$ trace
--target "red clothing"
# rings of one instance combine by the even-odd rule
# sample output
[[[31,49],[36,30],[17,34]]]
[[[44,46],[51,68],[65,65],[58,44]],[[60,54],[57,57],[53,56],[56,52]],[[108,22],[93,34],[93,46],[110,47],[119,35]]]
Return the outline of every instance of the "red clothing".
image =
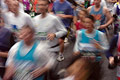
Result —
[[[75,24],[76,26],[76,30],[85,29],[87,28],[80,22],[76,22]]]
[[[120,34],[119,32],[118,39],[118,45],[117,43],[118,48],[118,52],[120,53]],[[119,54],[119,55],[120,55],[120,54]]]
[[[49,6],[49,7],[52,11],[53,5],[53,3],[50,3]]]
[[[36,7],[38,0],[34,0],[33,7],[33,8],[36,13]]]
[[[119,32],[118,39],[118,44],[117,42],[118,50],[118,56],[120,56],[120,34]],[[118,64],[119,66],[120,64],[120,63]],[[118,78],[118,80],[119,80],[119,79]]]
[[[120,80],[120,77],[118,77],[118,80]]]
[[[95,5],[94,2],[90,5],[93,6]]]

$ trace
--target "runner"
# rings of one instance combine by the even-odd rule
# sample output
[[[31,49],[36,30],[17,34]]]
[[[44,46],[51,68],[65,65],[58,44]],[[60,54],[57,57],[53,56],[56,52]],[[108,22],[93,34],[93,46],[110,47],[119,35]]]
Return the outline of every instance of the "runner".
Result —
[[[41,14],[35,17],[33,20],[37,33],[36,32],[36,37],[40,40],[41,40],[41,36],[42,36],[46,37],[44,39],[48,41],[48,44],[51,49],[51,51],[56,52],[58,53],[59,51],[59,44],[58,39],[63,36],[66,35],[66,30],[61,22],[55,15],[52,15],[48,13],[47,14],[48,4],[47,0],[38,0],[37,5],[39,6],[37,6],[38,8],[38,12],[42,13]]]
[[[101,60],[101,55],[106,49],[107,51],[108,45],[108,43],[106,38],[104,34],[105,33],[103,33],[99,31],[94,29],[94,17],[90,15],[88,17],[87,15],[84,21],[85,21],[84,23],[86,27],[87,28],[80,31],[79,30],[77,34],[77,38],[74,48],[74,55],[78,56],[77,55],[81,56],[81,58],[86,59],[89,61],[91,61],[92,71],[89,79],[92,80],[100,80],[101,76],[101,62],[100,64]]]
[[[34,38],[35,30],[31,27],[28,25],[24,25],[21,30],[20,32],[20,36],[19,36],[21,40],[22,41],[18,42],[10,49],[7,61],[6,66],[7,67],[6,72],[4,76],[3,80],[8,80],[12,78],[15,80],[44,80],[44,73],[52,66],[54,62],[54,58],[53,58],[54,56],[49,54],[50,52],[48,50],[47,44],[40,42],[36,41]]]
[[[78,14],[79,20],[75,23],[76,27],[76,31],[79,30],[87,28],[84,26],[84,19],[86,15],[87,17],[88,13],[86,9],[81,9],[83,10],[80,10]]]
[[[72,21],[73,15],[73,10],[70,4],[67,0],[56,0],[53,4],[53,8],[52,12],[62,20],[63,24],[64,24],[66,29],[69,31],[70,31],[70,26]],[[59,52],[60,56],[58,57],[58,61],[60,61],[64,60],[63,56],[64,48],[64,42],[68,42],[68,39],[66,37],[69,35],[66,35],[64,36],[59,39],[60,47],[60,54]],[[60,57],[61,55],[62,57],[63,58]]]
[[[27,14],[23,12],[19,11],[19,2],[16,0],[6,0],[6,4],[8,5],[9,11],[8,11],[4,13],[3,14],[5,22],[7,26],[6,28],[10,29],[12,31],[17,33],[19,30],[19,28],[20,30],[22,26],[26,24],[30,24],[28,25],[34,27],[32,23],[31,17]]]
[[[1,12],[0,14],[0,77],[3,77],[4,72],[5,68],[5,64],[8,54],[9,49],[13,46],[15,42],[14,39],[13,35],[11,31],[5,28],[5,26],[3,18],[1,16]]]
[[[101,30],[99,31],[105,32],[105,28],[107,28],[113,21],[112,15],[110,13],[107,8],[103,6],[100,4],[101,0],[94,0],[94,3],[95,5],[88,8],[88,12],[92,15],[93,15],[96,21],[95,22],[95,28]],[[107,22],[104,21],[107,20]]]

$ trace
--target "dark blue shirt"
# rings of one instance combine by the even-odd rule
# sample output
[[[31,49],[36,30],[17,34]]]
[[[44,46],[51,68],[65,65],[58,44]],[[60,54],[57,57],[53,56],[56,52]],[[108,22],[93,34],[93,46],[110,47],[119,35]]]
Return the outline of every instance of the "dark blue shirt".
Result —
[[[59,0],[56,0],[53,4],[53,10],[52,10],[55,14],[59,14],[72,15],[73,17],[73,8],[72,8],[70,3],[67,1],[66,0],[62,3],[61,4]],[[68,18],[66,19],[62,19],[62,21],[65,26],[65,27],[69,27],[72,21],[72,19]]]
[[[15,42],[14,39],[12,32],[11,32],[7,29],[3,27],[0,27],[0,52],[4,52],[9,51],[9,50]],[[2,57],[0,57],[0,66],[4,66],[6,61],[6,58]]]
[[[5,52],[5,51],[9,51],[9,50],[15,42],[14,39],[12,32],[11,32],[7,29],[3,27],[0,27],[0,51]]]

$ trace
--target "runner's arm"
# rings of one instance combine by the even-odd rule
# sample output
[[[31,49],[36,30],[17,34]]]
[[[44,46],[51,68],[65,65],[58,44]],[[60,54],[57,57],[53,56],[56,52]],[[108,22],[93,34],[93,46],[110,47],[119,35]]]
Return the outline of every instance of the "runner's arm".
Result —
[[[55,34],[57,38],[59,38],[67,34],[67,30],[66,30],[64,25],[63,24],[60,20],[61,19],[57,18],[54,20],[55,26],[55,27],[57,31]]]

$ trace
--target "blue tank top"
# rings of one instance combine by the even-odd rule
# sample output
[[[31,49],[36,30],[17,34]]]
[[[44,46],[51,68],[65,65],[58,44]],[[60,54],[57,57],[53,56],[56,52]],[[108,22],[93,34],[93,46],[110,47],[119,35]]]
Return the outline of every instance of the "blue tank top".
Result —
[[[21,63],[19,64],[19,62],[17,63],[20,65],[21,64],[21,65],[26,63],[24,63],[24,62],[29,61],[30,61],[29,65],[28,63],[27,66],[33,64],[35,61],[34,57],[33,56],[35,52],[36,47],[37,49],[38,43],[37,41],[36,41],[29,52],[24,56],[19,55],[21,54],[21,49],[24,43],[25,42],[21,41],[16,54],[15,57],[15,59],[16,61],[22,61],[23,63],[20,62]],[[43,74],[42,76],[39,77],[33,80],[43,80],[44,78]],[[35,65],[34,64],[34,66],[35,66]],[[27,67],[27,68],[28,68],[29,67]]]
[[[90,49],[93,49],[94,46],[93,47],[92,46],[91,47],[90,46],[88,47],[88,46],[86,46],[86,44],[91,44],[91,40],[93,40],[93,39],[97,41],[100,41],[100,38],[99,38],[99,31],[97,30],[95,31],[95,36],[92,38],[86,36],[85,32],[86,30],[82,30],[82,34],[81,34],[81,40],[80,40],[80,43],[84,44],[86,47],[84,48],[84,49],[89,51]],[[100,53],[100,51],[98,49],[95,48],[94,51],[91,52],[94,52],[97,55],[97,53]],[[101,56],[98,56],[96,57],[96,61],[100,61],[102,57]],[[81,50],[81,51],[84,51],[84,50]],[[86,48],[86,49],[85,48]]]
[[[38,44],[37,43],[36,41],[33,46],[29,52],[24,56],[19,55],[21,54],[21,49],[24,43],[25,42],[21,41],[18,49],[16,54],[15,59],[20,60],[27,60],[34,61],[33,55]]]
[[[100,21],[100,25],[106,24],[105,23],[105,15],[103,13],[103,7],[102,5],[99,11],[95,11],[95,9],[94,11],[95,7],[94,5],[91,9],[90,14],[93,15],[96,21]]]
[[[89,44],[92,39],[95,39],[97,41],[101,41],[99,39],[98,30],[96,30],[95,35],[93,38],[90,38],[85,35],[85,31],[87,30],[82,30],[82,36],[81,34],[82,37],[80,41],[80,43],[88,43]]]

